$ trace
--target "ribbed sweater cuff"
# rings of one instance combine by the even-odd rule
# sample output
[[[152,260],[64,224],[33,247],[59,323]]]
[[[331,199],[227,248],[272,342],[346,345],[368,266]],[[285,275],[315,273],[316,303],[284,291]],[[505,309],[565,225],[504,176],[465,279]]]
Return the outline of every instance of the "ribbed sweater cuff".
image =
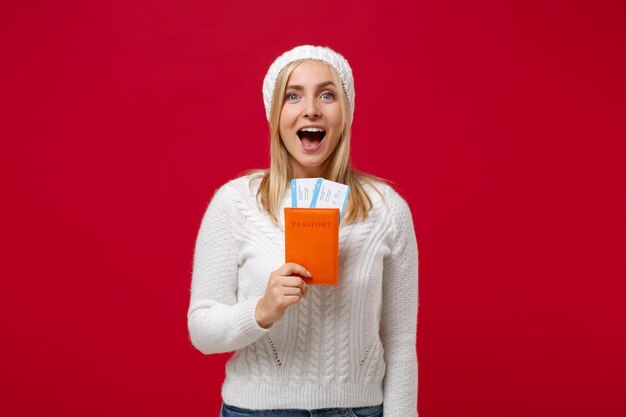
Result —
[[[260,326],[256,320],[256,307],[258,302],[261,297],[241,303],[240,310],[238,317],[238,323],[241,331],[253,340],[257,339],[269,331],[269,329],[265,329]]]

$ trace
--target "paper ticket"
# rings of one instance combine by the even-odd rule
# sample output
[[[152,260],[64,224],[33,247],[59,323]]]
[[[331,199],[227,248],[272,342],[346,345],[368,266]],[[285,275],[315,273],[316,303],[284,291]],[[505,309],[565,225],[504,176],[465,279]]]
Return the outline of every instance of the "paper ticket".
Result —
[[[348,197],[350,191],[350,187],[346,185],[330,181],[323,179],[313,195],[310,207],[315,208],[340,208],[340,218],[342,217]]]
[[[311,204],[314,196],[322,181],[322,178],[300,178],[291,180],[291,192],[292,208],[307,208],[312,207]]]

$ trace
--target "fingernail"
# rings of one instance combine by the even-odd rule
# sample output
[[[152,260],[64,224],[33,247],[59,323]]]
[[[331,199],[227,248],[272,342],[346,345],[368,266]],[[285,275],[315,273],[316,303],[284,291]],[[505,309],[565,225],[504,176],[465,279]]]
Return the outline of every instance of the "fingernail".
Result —
[[[309,278],[312,277],[311,273],[307,270],[306,269],[306,273]]]

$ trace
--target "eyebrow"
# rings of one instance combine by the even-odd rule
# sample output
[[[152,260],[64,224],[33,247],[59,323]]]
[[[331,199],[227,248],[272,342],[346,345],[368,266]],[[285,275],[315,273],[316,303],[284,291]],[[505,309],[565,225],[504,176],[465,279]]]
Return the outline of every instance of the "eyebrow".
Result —
[[[329,85],[336,87],[333,81],[327,81],[325,82],[324,82],[317,84],[316,88],[319,89],[325,87]],[[299,85],[288,85],[286,88],[288,89],[299,90],[299,91],[304,90],[304,87]]]

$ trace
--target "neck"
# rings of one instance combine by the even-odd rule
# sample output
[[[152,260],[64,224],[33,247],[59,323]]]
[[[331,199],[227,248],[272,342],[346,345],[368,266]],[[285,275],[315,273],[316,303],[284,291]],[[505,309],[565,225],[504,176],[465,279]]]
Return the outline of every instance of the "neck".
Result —
[[[321,176],[322,168],[321,166],[310,166],[312,167],[303,166],[297,163],[292,164],[294,176],[296,178],[316,178]]]

